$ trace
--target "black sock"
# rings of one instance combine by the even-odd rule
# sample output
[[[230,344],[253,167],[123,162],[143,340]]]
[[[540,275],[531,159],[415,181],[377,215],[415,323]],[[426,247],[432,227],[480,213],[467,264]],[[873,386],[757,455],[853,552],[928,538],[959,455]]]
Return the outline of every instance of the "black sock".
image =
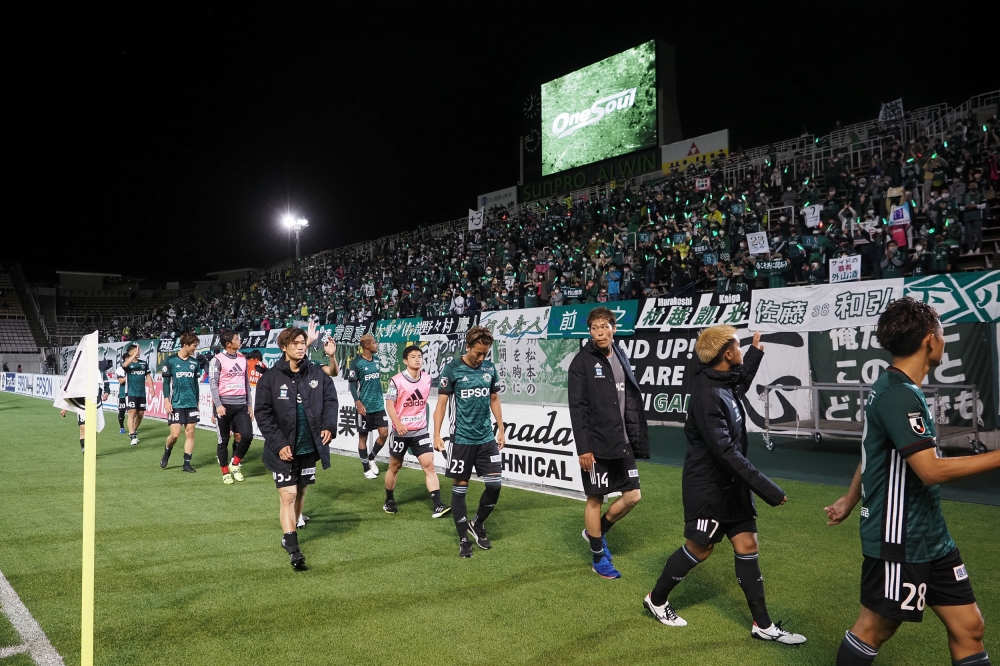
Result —
[[[603,535],[610,531],[614,523],[608,520],[606,512],[601,518],[601,530]]]
[[[985,651],[966,657],[960,660],[953,660],[952,662],[953,666],[990,666],[991,664],[988,654]]]
[[[430,491],[430,494],[432,502],[432,507],[436,508],[441,505],[440,490]]]
[[[664,566],[661,574],[650,594],[652,603],[657,606],[662,606],[667,600],[670,593],[700,561],[683,544],[669,557]]]
[[[80,438],[80,443],[82,450],[85,446],[85,440],[84,438]]]
[[[368,460],[368,453],[367,448],[359,448],[359,457],[361,461],[363,468],[365,472],[369,471]]]
[[[296,531],[283,534],[282,545],[289,554],[299,551]]]
[[[185,453],[184,454],[184,465],[189,466],[190,466],[191,460],[193,454]]]
[[[137,433],[133,432],[129,434],[131,438],[135,438]]]
[[[847,631],[837,653],[837,666],[869,666],[878,654],[878,650],[864,642],[850,631]]]
[[[172,451],[171,447],[167,446],[165,446],[165,452],[164,456],[169,458],[170,455]]]
[[[588,537],[590,541],[593,561],[596,565],[604,556],[603,537],[598,537],[590,536],[588,532]]]
[[[475,525],[483,525],[495,507],[501,490],[501,483],[497,482],[487,482],[484,489],[474,521]]]
[[[458,534],[460,540],[466,539],[468,527],[467,515],[466,494],[469,487],[454,485],[452,491],[452,512]]]
[[[388,489],[388,487],[385,491],[386,495],[386,500],[393,500],[394,502],[394,490],[392,489]]]
[[[123,429],[124,427],[125,410],[119,410],[118,415],[118,420],[120,429]]]
[[[374,460],[377,455],[384,445],[384,443],[380,444],[376,441],[368,458],[370,460]]]
[[[755,624],[762,629],[770,627],[772,623],[766,608],[765,596],[763,580],[759,565],[757,553],[743,555],[736,553],[735,558],[735,569],[738,582],[743,590]]]

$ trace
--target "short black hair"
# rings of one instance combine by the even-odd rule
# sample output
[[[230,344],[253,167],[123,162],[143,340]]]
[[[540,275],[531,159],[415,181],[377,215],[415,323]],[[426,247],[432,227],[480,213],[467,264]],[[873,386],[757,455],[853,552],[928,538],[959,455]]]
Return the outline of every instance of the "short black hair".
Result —
[[[894,357],[901,358],[909,357],[916,353],[925,337],[936,331],[940,323],[937,312],[929,305],[909,297],[904,297],[891,303],[880,316],[877,327],[876,336],[882,347]]]
[[[409,356],[413,352],[423,353],[418,345],[408,345],[404,350],[402,356],[404,362]]]
[[[237,334],[236,331],[228,330],[220,334],[220,342],[223,347],[229,344],[232,340]]]
[[[588,314],[587,321],[588,330],[597,320],[604,320],[614,329],[617,325],[617,320],[614,314],[606,307],[596,307]]]

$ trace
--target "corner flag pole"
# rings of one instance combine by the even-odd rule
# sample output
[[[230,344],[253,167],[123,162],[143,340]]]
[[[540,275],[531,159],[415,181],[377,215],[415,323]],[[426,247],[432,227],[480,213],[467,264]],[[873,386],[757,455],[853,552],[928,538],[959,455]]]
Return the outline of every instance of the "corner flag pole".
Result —
[[[85,411],[85,439],[83,500],[82,599],[81,634],[81,666],[93,666],[94,625],[95,563],[96,489],[96,459],[97,405],[92,382],[88,382],[90,390],[86,396]],[[98,368],[97,345],[89,345],[84,361],[88,379],[93,374],[88,371]]]

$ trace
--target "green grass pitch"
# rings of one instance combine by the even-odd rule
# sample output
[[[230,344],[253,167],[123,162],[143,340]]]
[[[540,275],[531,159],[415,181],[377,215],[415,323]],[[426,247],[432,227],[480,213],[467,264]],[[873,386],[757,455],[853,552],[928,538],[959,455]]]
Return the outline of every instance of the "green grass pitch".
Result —
[[[149,420],[140,429],[141,444],[131,448],[108,413],[109,428],[99,437],[95,648],[98,664],[589,664],[831,665],[844,632],[857,616],[860,554],[856,514],[844,527],[828,528],[821,508],[844,492],[837,487],[782,481],[790,502],[781,508],[760,507],[761,557],[771,615],[809,638],[800,649],[751,640],[750,617],[735,575],[727,541],[672,594],[672,602],[690,626],[674,629],[657,624],[640,606],[666,558],[681,543],[680,469],[641,463],[643,501],[608,537],[622,580],[603,580],[590,571],[588,547],[581,538],[583,503],[506,487],[489,525],[494,548],[460,560],[452,518],[432,520],[421,472],[403,469],[396,489],[399,515],[384,514],[382,480],[365,480],[357,460],[337,455],[307,496],[306,511],[313,519],[299,537],[311,571],[294,573],[281,547],[274,484],[260,461],[260,442],[252,446],[244,483],[224,487],[214,460],[214,433],[198,430],[194,475],[181,473],[178,453],[166,471],[157,466],[168,427]],[[0,407],[0,568],[68,664],[79,664],[82,459],[74,418],[62,419],[48,402],[2,393]],[[1000,621],[1000,559],[993,536],[1000,509],[948,502],[944,511],[968,566],[987,624],[987,646],[997,648],[992,628]],[[921,625],[905,625],[880,654],[879,664],[948,664],[945,629],[930,611]],[[0,616],[0,647],[18,642],[6,619]],[[470,513],[477,504],[482,485],[473,483],[469,501]],[[0,661],[0,666],[31,663],[25,654]]]

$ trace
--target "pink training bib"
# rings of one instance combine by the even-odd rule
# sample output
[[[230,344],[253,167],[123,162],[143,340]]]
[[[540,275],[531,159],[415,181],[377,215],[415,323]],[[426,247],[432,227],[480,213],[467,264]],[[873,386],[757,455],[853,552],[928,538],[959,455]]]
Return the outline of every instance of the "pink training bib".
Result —
[[[220,353],[214,358],[220,362],[221,367],[218,382],[219,397],[236,396],[246,396],[246,383],[247,361],[243,354],[237,353],[235,358],[230,358],[226,353]]]
[[[394,405],[399,419],[406,427],[409,432],[416,432],[427,429],[426,407],[431,388],[431,378],[426,372],[421,371],[419,380],[413,381],[410,377],[400,373],[391,378],[397,393]]]

